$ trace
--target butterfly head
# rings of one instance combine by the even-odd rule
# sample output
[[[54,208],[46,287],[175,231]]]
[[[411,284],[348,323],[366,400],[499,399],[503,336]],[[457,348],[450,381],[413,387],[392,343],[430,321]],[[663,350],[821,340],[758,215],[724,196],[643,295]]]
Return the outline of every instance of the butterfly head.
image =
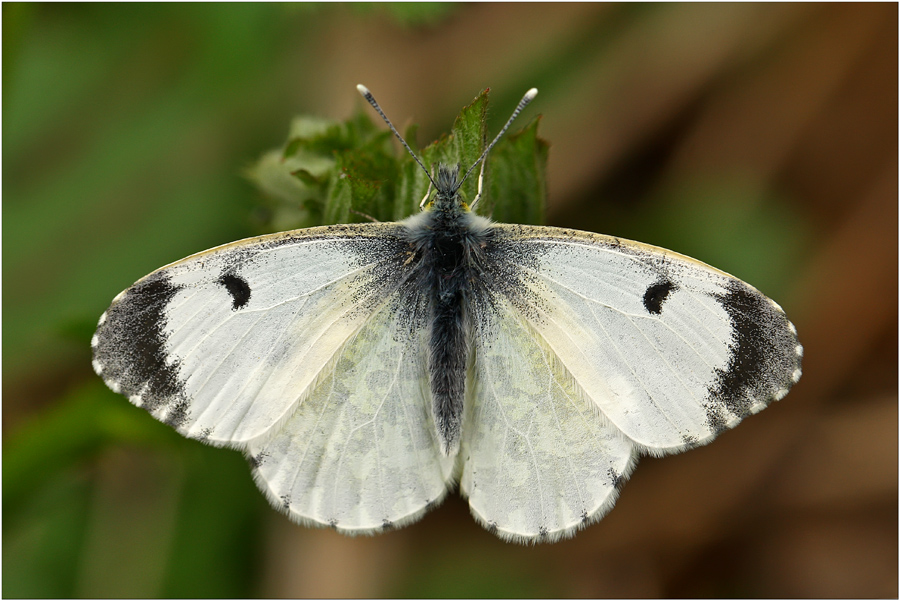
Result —
[[[460,179],[460,165],[458,164],[454,167],[441,163],[438,164],[436,176],[434,180],[435,193],[425,206],[441,210],[451,210],[458,207],[468,210],[459,193],[459,189],[462,183]]]
[[[435,183],[438,195],[445,196],[452,196],[456,194],[461,183],[459,178],[460,166],[458,163],[454,168],[446,164],[440,163],[437,169],[437,175],[435,179]]]

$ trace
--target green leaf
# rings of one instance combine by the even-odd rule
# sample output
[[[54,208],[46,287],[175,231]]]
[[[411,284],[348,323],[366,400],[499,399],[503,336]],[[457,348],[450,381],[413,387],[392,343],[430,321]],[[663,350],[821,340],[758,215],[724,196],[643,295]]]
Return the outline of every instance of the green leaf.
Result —
[[[42,483],[29,498],[27,504],[18,504],[15,510],[9,506],[4,493],[2,558],[4,570],[2,591],[5,598],[73,598],[77,589],[80,565],[84,560],[83,548],[88,526],[92,490],[90,480],[77,470],[69,469]]]
[[[544,222],[546,202],[546,169],[549,151],[549,144],[538,137],[537,130],[540,118],[536,118],[520,132],[509,136],[495,147],[491,154],[485,176],[487,191],[477,207],[479,213],[490,215],[496,220],[502,222],[538,225]]]
[[[306,116],[295,118],[283,149],[267,152],[248,171],[248,176],[265,195],[268,213],[265,228],[271,231],[316,225],[365,221],[369,216],[380,221],[399,221],[417,212],[429,186],[428,176],[407,152],[396,153],[390,132],[376,127],[369,116],[361,112],[343,123]],[[519,133],[508,135],[498,143],[487,160],[484,189],[476,211],[502,221],[526,223],[542,223],[546,198],[546,170],[548,145],[537,136],[537,119]],[[406,127],[406,140],[433,174],[438,164],[460,167],[461,176],[478,160],[489,137],[485,127],[489,93],[485,90],[460,112],[448,134],[418,152],[415,143],[417,125]],[[480,167],[475,167],[460,192],[468,202],[476,197]]]
[[[121,597],[130,595],[211,598],[251,595],[254,550],[253,545],[265,501],[255,488],[242,455],[185,439],[167,425],[148,418],[144,410],[132,406],[97,380],[78,388],[15,431],[4,443],[3,474],[4,504],[3,565],[12,567],[4,578],[4,595],[16,597]],[[138,458],[121,464],[138,469],[135,475],[149,491],[129,491],[114,474],[111,478],[101,466],[122,457]],[[116,571],[110,572],[108,559],[116,561]],[[153,502],[141,503],[150,494]]]
[[[486,89],[469,105],[463,108],[453,125],[450,135],[442,138],[423,150],[423,161],[428,168],[441,163],[452,167],[460,165],[460,177],[477,161],[484,149],[486,141],[486,115],[488,100],[488,93]],[[477,191],[478,166],[474,172],[464,184],[461,190],[464,199],[470,201],[474,199]]]
[[[163,424],[146,419],[145,412],[127,403],[97,380],[74,391],[18,429],[4,441],[3,484],[5,509],[15,507],[42,483],[51,480],[60,472],[88,458],[98,451],[114,443],[164,443],[181,437]]]
[[[337,166],[350,187],[351,194],[350,205],[353,211],[361,212],[381,220],[388,220],[392,214],[394,191],[398,176],[398,161],[394,158],[390,143],[391,132],[384,132],[359,148],[340,152]],[[345,215],[339,222],[358,221],[366,218],[357,214]]]

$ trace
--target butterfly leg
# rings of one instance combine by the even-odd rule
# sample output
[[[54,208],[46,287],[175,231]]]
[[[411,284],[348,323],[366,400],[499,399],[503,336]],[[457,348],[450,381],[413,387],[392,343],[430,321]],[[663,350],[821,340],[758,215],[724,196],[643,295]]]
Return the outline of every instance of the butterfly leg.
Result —
[[[474,199],[470,205],[470,209],[474,209],[475,206],[480,199],[482,195],[483,183],[483,177],[486,164],[486,161],[483,160],[478,179],[477,193]]]
[[[419,205],[420,209],[422,209],[425,205],[431,192],[433,184],[432,183],[432,179],[433,178],[429,177],[429,184],[426,192]]]
[[[365,213],[351,208],[352,209],[349,209],[350,212],[361,216],[370,221],[374,223],[381,223],[381,221]]]

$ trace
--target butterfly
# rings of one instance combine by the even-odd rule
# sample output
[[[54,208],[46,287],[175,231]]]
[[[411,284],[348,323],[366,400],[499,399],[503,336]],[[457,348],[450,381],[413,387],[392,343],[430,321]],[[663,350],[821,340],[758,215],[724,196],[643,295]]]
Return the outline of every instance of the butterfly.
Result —
[[[659,456],[698,447],[784,395],[800,379],[802,351],[795,328],[777,304],[743,281],[691,258],[646,244],[570,229],[496,223],[471,211],[481,196],[485,156],[538,91],[530,89],[496,138],[462,176],[459,165],[440,164],[432,175],[402,138],[366,88],[358,88],[427,174],[430,184],[419,213],[400,221],[314,227],[245,239],[195,254],[153,272],[117,296],[101,318],[92,342],[94,368],[110,388],[187,437],[246,452],[256,482],[274,506],[302,524],[330,527],[347,534],[372,534],[415,522],[458,485],[478,522],[506,541],[541,542],[567,537],[608,513],[641,455]],[[480,162],[477,196],[466,205],[459,188]]]

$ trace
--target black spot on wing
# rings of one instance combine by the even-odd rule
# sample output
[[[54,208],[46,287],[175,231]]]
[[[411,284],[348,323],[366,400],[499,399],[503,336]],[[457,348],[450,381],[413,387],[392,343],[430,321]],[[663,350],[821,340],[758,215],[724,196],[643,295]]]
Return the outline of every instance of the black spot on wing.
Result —
[[[167,420],[175,424],[183,423],[189,409],[183,397],[183,384],[179,375],[179,362],[167,360],[166,343],[167,308],[179,290],[164,273],[155,273],[131,287],[108,310],[106,320],[98,327],[94,358],[102,367],[102,374],[105,381],[126,396],[140,395],[139,405],[150,411],[171,403],[175,407]]]
[[[232,309],[236,311],[246,306],[250,299],[251,295],[251,290],[247,281],[242,277],[232,273],[225,273],[216,282],[223,286],[232,297]]]
[[[169,408],[166,415],[165,423],[170,426],[177,429],[185,423],[189,415],[190,403],[184,398],[178,398]],[[200,436],[203,438],[208,438],[209,432],[205,430],[205,435]]]
[[[692,448],[697,446],[698,442],[697,437],[692,435],[684,434],[682,437],[682,441],[684,445],[688,448]]]
[[[794,383],[794,375],[800,367],[800,359],[795,331],[784,314],[762,294],[739,280],[729,282],[727,293],[715,296],[731,319],[732,331],[729,361],[725,368],[716,370],[716,378],[709,387],[706,406],[709,426],[717,433],[728,427],[728,413],[739,418],[745,417],[761,404],[765,405],[774,398],[780,398]]]
[[[676,285],[672,282],[667,280],[663,280],[652,285],[647,289],[643,297],[643,304],[645,308],[649,313],[657,315],[661,313],[663,304],[671,292],[676,289]]]
[[[728,429],[727,422],[728,417],[725,411],[727,403],[721,402],[721,399],[716,399],[720,401],[705,404],[707,424],[711,432],[716,436]]]
[[[249,456],[248,461],[253,469],[257,469],[262,466],[265,460],[269,455],[266,451],[262,451],[255,456]]]
[[[608,470],[607,474],[609,477],[609,481],[612,487],[618,489],[623,485],[624,481],[621,474],[618,473],[614,468],[610,467]]]

